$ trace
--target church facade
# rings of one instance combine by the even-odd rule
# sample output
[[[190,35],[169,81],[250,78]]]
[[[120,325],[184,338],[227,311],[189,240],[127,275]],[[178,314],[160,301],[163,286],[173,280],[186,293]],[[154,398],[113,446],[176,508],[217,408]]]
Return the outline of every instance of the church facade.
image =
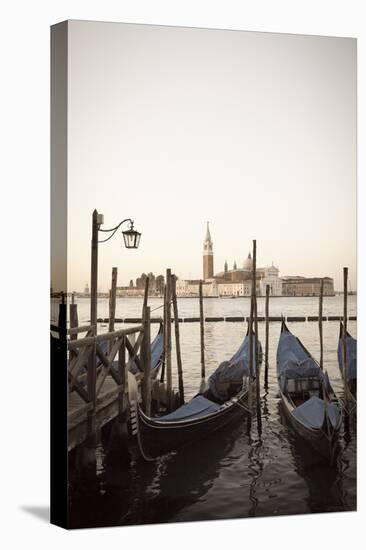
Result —
[[[213,243],[210,232],[209,222],[207,222],[206,234],[203,244],[203,295],[207,297],[243,297],[251,295],[253,261],[250,252],[240,268],[234,261],[233,269],[229,269],[227,261],[225,261],[223,272],[214,273],[214,258]],[[282,296],[282,281],[279,276],[279,269],[273,265],[269,267],[257,268],[256,273],[256,289],[257,295],[265,295],[267,283],[270,287],[270,295],[275,296]],[[178,296],[197,296],[199,292],[199,280],[182,280],[178,279],[176,288]]]
[[[232,269],[229,269],[226,261],[224,265],[224,271],[217,273],[214,277],[217,284],[223,288],[219,295],[248,296],[251,294],[252,276],[253,261],[250,252],[243,262],[242,266],[238,266],[235,261]],[[261,267],[257,267],[256,272],[256,291],[257,295],[265,295],[266,291],[266,285],[268,284],[270,288],[270,296],[282,296],[282,280],[279,276],[279,269],[272,264],[271,266]]]

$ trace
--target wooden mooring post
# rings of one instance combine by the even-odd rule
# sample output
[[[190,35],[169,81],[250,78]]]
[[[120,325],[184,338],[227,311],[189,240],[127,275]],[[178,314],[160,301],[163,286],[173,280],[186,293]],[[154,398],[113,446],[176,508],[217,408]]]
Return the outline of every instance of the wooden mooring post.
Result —
[[[95,334],[97,334],[97,292],[98,270],[98,213],[95,208],[92,215],[92,230],[91,253],[91,273],[90,296],[90,324],[95,327]]]
[[[144,296],[143,305],[143,310],[147,307],[148,301],[149,283],[149,277],[147,276],[145,280]]]
[[[113,267],[112,270],[112,276],[110,293],[109,300],[109,332],[113,332],[115,324],[116,302],[117,277],[117,267]]]
[[[130,454],[128,446],[127,408],[126,390],[125,392],[128,374],[126,371],[126,343],[127,335],[122,340],[122,342],[118,351],[118,375],[120,383],[118,397],[118,414],[112,425],[112,428],[109,437],[108,450],[106,458],[108,463],[117,466],[127,465],[130,460]],[[112,346],[112,340],[110,345]]]
[[[344,295],[343,312],[343,331],[342,336],[343,366],[344,396],[346,414],[349,410],[349,397],[348,376],[347,353],[347,309],[348,287],[348,268],[344,266],[343,271],[343,291]]]
[[[61,291],[61,301],[59,304],[58,326],[59,330],[59,335],[60,339],[66,340],[67,320],[67,305],[65,301],[65,293]]]
[[[252,412],[253,404],[253,375],[254,371],[253,358],[253,306],[254,308],[252,291],[251,290],[250,308],[250,312],[248,320],[248,326],[249,348],[249,365],[248,388],[248,407],[249,411],[248,424],[248,431],[250,431],[251,425]]]
[[[253,285],[252,289],[253,297],[254,328],[255,330],[254,338],[255,354],[254,352],[255,360],[256,389],[256,400],[257,422],[257,429],[259,434],[261,434],[262,428],[261,412],[260,389],[260,372],[258,352],[258,321],[257,304],[256,281],[256,240],[253,240]]]
[[[203,298],[203,283],[200,279],[199,286],[199,298],[200,320],[200,343],[201,365],[201,380],[200,391],[203,391],[206,383],[205,378],[205,353],[204,330],[204,321]]]
[[[269,303],[270,287],[268,283],[266,286],[265,315],[265,370],[264,383],[266,390],[268,387],[268,382],[269,360]]]
[[[73,292],[72,296],[72,300],[69,306],[70,324],[70,329],[75,328],[77,328],[79,324],[78,321],[78,311],[77,304],[75,304],[75,297]],[[75,332],[70,334],[70,339],[72,340],[77,338],[77,333]]]
[[[164,337],[163,342],[164,346],[163,347],[162,362],[162,366],[160,378],[160,383],[163,383],[165,378],[166,354],[165,356],[166,350],[166,319],[167,307],[166,303],[167,297],[167,286],[165,283],[164,288],[163,309],[163,331]]]
[[[144,376],[142,380],[142,398],[144,407],[144,411],[147,416],[151,416],[151,342],[150,319],[150,307],[146,306],[143,313],[143,323],[144,329],[143,338],[141,346],[141,352],[140,356],[143,369]]]
[[[166,319],[165,342],[165,351],[166,373],[167,402],[167,407],[168,411],[171,411],[172,405],[172,375],[171,352],[171,298],[172,294],[171,289],[171,269],[166,269]]]
[[[119,402],[119,415],[124,417],[125,413],[126,406],[125,399],[125,390],[126,382],[128,375],[126,371],[126,341],[127,335],[123,339],[122,344],[119,349],[118,356],[118,370],[120,381],[121,391],[120,391],[118,400]]]
[[[175,275],[173,275],[172,282],[172,290],[173,312],[174,316],[175,336],[175,340],[176,354],[178,375],[179,393],[179,401],[180,405],[183,405],[185,401],[184,398],[184,388],[183,373],[181,356],[180,341],[179,323],[178,312],[177,297],[176,290],[176,281],[177,279]]]
[[[75,304],[75,297],[73,292],[72,296],[72,300],[69,306],[70,325],[70,329],[78,328],[78,317],[77,304]],[[70,340],[74,340],[77,339],[77,332],[71,332],[70,335]],[[75,353],[76,352],[70,351],[71,357],[73,357]]]
[[[92,350],[89,356],[87,370],[87,376],[86,380],[87,384],[87,392],[89,401],[92,405],[92,409],[87,412],[87,436],[85,440],[77,449],[77,469],[83,472],[83,477],[90,479],[94,479],[96,475],[96,452],[95,454],[97,438],[95,420],[96,398],[96,381],[97,377],[96,368],[96,344],[95,341],[92,345]]]
[[[248,407],[251,415],[252,415],[253,403],[253,376],[254,372],[253,361],[253,310],[254,306],[253,299],[253,290],[251,290],[250,303],[250,309],[248,321],[249,350],[249,374],[248,397]],[[253,276],[252,278],[252,286],[253,284]]]
[[[319,364],[321,369],[323,370],[323,327],[322,323],[323,313],[323,299],[324,285],[324,281],[322,278],[320,282],[319,304],[319,316],[318,320],[319,324],[319,328],[320,348],[320,359]]]

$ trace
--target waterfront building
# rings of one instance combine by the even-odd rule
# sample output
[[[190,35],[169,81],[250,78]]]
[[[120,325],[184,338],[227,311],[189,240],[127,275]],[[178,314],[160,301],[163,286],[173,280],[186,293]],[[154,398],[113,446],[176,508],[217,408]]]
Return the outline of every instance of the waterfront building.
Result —
[[[320,283],[323,278],[323,292],[324,296],[335,296],[334,287],[334,282],[332,278],[328,277],[314,277],[310,278],[299,276],[283,277],[282,288],[283,296],[319,296],[320,292]]]
[[[203,247],[203,295],[207,297],[251,296],[253,260],[250,251],[239,268],[236,259],[232,264],[233,268],[229,269],[227,260],[225,260],[223,272],[214,273],[214,258],[213,245],[208,222]],[[269,266],[256,268],[256,292],[258,296],[266,296],[266,286],[269,285],[270,291],[270,296],[318,296],[320,292],[320,284],[321,278],[308,278],[299,276],[293,277],[279,277],[279,269],[273,263]],[[199,293],[199,280],[185,280],[179,279],[176,286],[177,296],[196,297]],[[332,278],[324,276],[324,296],[334,296],[334,283]]]
[[[178,297],[197,297],[199,294],[199,280],[187,280],[177,279],[176,284],[176,292]],[[202,282],[202,292],[203,296],[208,297],[218,297],[219,295],[218,285],[214,279],[209,280]]]
[[[266,295],[266,286],[269,285],[270,296],[283,296],[283,289],[282,291],[283,284],[283,280],[279,276],[279,269],[272,264],[270,267],[265,267],[262,276],[260,280],[260,284],[259,286],[261,295]]]
[[[251,296],[251,290],[252,284],[250,280],[245,282],[225,282],[217,283],[218,291],[219,296],[224,296],[222,297],[229,296]]]
[[[144,289],[133,286],[118,286],[116,289],[116,296],[119,297],[143,297],[144,295]]]

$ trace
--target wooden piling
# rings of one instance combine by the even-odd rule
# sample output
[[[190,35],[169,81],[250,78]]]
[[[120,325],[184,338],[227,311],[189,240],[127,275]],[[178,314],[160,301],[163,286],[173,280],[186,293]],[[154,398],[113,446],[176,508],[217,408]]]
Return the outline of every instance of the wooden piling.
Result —
[[[345,408],[348,413],[349,398],[348,377],[347,352],[347,309],[348,287],[348,268],[344,266],[343,271],[343,279],[344,284],[343,286],[344,298],[343,325],[342,341],[343,353],[343,374],[344,388],[344,392]]]
[[[115,321],[116,303],[117,276],[117,267],[113,267],[112,270],[112,277],[110,294],[109,301],[109,332],[113,332],[114,330]]]
[[[165,374],[166,354],[165,356],[166,348],[166,344],[165,346],[166,338],[166,309],[167,311],[166,300],[167,288],[165,283],[164,288],[163,309],[163,336],[164,334],[163,343],[162,365],[162,366],[160,378],[160,382],[162,383],[164,382]]]
[[[126,340],[127,336],[122,338],[120,347],[118,351],[118,369],[119,381],[118,408],[118,415],[114,422],[112,422],[112,428],[110,431],[106,457],[106,461],[108,465],[120,467],[129,465],[130,457],[128,446],[127,410],[126,394],[125,389],[127,373],[126,372]]]
[[[92,217],[92,231],[91,254],[91,273],[90,296],[90,324],[95,327],[95,334],[97,334],[97,290],[98,268],[98,213],[96,209],[94,209]]]
[[[77,304],[74,303],[74,294],[73,292],[72,298],[72,302],[69,306],[70,324],[70,329],[77,328],[78,328],[78,317]],[[76,340],[78,336],[77,332],[71,332],[70,335],[70,340]],[[75,352],[74,350],[70,350],[70,361],[74,356],[75,358]]]
[[[87,391],[89,399],[92,404],[92,409],[88,411],[87,416],[87,434],[86,447],[93,449],[95,448],[95,421],[96,399],[96,382],[97,378],[96,361],[96,342],[94,342],[92,346],[93,348],[88,360],[87,377]]]
[[[149,277],[147,276],[145,280],[144,298],[143,303],[143,311],[145,307],[147,307],[148,300],[149,284]]]
[[[178,312],[177,298],[176,291],[176,277],[177,276],[173,275],[172,280],[172,292],[173,312],[174,316],[175,336],[175,341],[177,364],[178,375],[179,393],[179,401],[180,405],[184,405],[184,386],[182,365],[180,345],[179,321]]]
[[[67,305],[65,302],[65,296],[64,292],[61,292],[61,302],[59,305],[58,325],[59,331],[59,338],[63,340],[66,340],[67,318]]]
[[[77,306],[78,305],[73,302],[69,305],[70,323],[70,329],[79,327],[78,326],[78,313]],[[76,332],[70,334],[70,339],[72,340],[77,338],[77,334]]]
[[[166,269],[166,311],[165,352],[166,372],[167,394],[167,405],[168,411],[171,411],[172,405],[172,376],[171,353],[171,287],[171,269]]]
[[[253,397],[252,392],[253,388],[252,385],[254,369],[253,362],[253,296],[251,291],[250,308],[250,313],[248,319],[248,326],[249,348],[249,365],[248,388],[248,407],[251,416],[252,414]],[[251,420],[249,418],[248,427],[250,429]]]
[[[143,317],[144,333],[143,340],[141,346],[141,356],[144,376],[142,380],[142,396],[144,411],[147,416],[151,416],[151,346],[150,323],[150,310],[149,306],[144,308]]]
[[[256,401],[257,421],[257,425],[258,433],[260,434],[262,430],[261,412],[260,391],[260,371],[258,357],[258,318],[257,305],[256,282],[256,240],[253,240],[253,262],[252,277],[253,285],[252,289],[253,295],[253,302],[254,324],[254,347],[255,365],[256,387]]]
[[[203,283],[200,279],[199,286],[199,297],[200,319],[200,340],[201,362],[201,392],[205,384],[205,354],[204,331],[204,321],[203,298]]]
[[[265,388],[268,388],[268,382],[269,360],[269,307],[269,303],[270,287],[267,283],[266,288],[265,313],[265,381],[264,379],[265,384]]]
[[[323,370],[323,327],[322,323],[323,319],[323,297],[324,285],[324,281],[322,278],[320,282],[319,304],[319,314],[318,319],[319,327],[320,349],[320,359],[319,364],[321,369]]]
[[[122,341],[118,354],[118,370],[120,381],[119,404],[119,415],[123,415],[126,407],[125,400],[125,387],[127,374],[126,373],[126,348],[125,339],[128,336],[125,336]]]

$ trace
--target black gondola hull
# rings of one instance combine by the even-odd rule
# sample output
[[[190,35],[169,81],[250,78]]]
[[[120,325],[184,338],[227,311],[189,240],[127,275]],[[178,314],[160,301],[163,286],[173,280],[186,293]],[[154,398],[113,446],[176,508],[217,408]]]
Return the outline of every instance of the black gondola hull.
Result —
[[[143,453],[148,456],[154,458],[179,449],[191,443],[207,437],[244,415],[248,414],[247,403],[248,392],[246,391],[241,393],[216,412],[203,417],[184,421],[166,422],[161,422],[157,419],[147,417],[138,405],[138,426],[137,428]]]
[[[325,414],[323,426],[320,428],[311,427],[304,424],[294,416],[295,408],[289,396],[281,390],[280,378],[278,378],[280,396],[281,396],[283,410],[286,417],[294,431],[318,452],[322,456],[328,460],[332,464],[336,453],[338,438],[342,422],[342,415],[340,414],[336,425],[332,424],[329,418],[327,420],[327,414]],[[339,403],[328,380],[327,399],[327,403],[336,403],[339,408]],[[309,357],[316,363],[310,353],[304,346],[301,341],[297,338],[298,343]],[[282,321],[281,332],[290,332],[284,321]],[[277,361],[277,365],[278,377],[280,373],[279,364]]]
[[[282,402],[282,409],[293,430],[309,444],[313,449],[330,462],[332,462],[335,456],[339,433],[341,425],[341,419],[337,426],[331,428],[330,433],[327,433],[327,428],[325,427],[319,429],[307,427],[302,423],[293,415],[294,409],[285,394],[284,395],[280,389],[280,393]]]

